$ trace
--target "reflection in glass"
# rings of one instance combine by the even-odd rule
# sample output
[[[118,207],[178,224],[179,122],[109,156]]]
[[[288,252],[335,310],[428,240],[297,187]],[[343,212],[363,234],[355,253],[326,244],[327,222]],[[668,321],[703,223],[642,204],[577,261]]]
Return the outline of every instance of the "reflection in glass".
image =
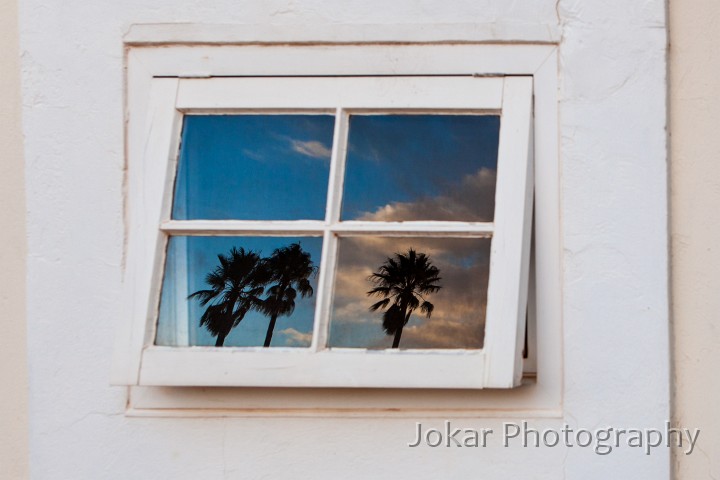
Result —
[[[333,115],[187,115],[184,122],[172,214],[172,218],[177,220],[200,219],[282,220],[323,219],[325,215],[327,189],[334,122]]]
[[[493,217],[500,120],[498,116],[480,115],[352,115],[350,121],[346,169],[341,220],[391,221],[433,220],[446,221],[492,221]]]
[[[491,239],[481,238],[411,238],[389,237],[340,237],[333,305],[330,327],[329,346],[336,347],[382,349],[392,348],[396,341],[400,348],[421,348],[478,349],[483,347]],[[415,301],[413,309],[403,307],[403,294],[406,306]],[[394,312],[388,313],[393,305],[397,305]],[[420,260],[420,255],[426,255],[426,260]],[[388,287],[378,292],[377,287]],[[389,302],[378,304],[387,298]],[[397,335],[400,324],[401,332]]]
[[[163,282],[156,340],[156,345],[184,346],[191,345],[308,347],[311,343],[317,285],[316,273],[323,239],[311,237],[197,237],[175,236],[170,238]]]
[[[440,270],[434,266],[425,253],[417,252],[411,247],[406,253],[396,253],[385,261],[368,279],[375,285],[366,295],[380,297],[379,301],[370,306],[370,311],[383,311],[383,331],[394,338],[392,348],[398,348],[404,327],[408,323],[413,312],[417,310],[425,314],[428,320],[431,316],[435,305],[425,298],[431,294],[438,292],[441,288]]]

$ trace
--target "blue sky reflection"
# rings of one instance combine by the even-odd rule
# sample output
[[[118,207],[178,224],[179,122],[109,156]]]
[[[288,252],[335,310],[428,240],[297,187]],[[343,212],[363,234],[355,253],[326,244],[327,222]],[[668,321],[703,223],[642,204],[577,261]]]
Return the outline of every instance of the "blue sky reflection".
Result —
[[[185,117],[175,190],[172,217],[179,220],[198,219],[291,220],[324,218],[334,123],[333,115],[191,115]]]
[[[498,116],[467,115],[352,115],[350,122],[342,213],[342,220],[410,221],[415,220],[478,221],[493,221],[495,182],[500,120]]]
[[[219,264],[217,254],[228,254],[232,247],[241,247],[247,250],[254,250],[262,257],[270,256],[275,249],[299,242],[302,248],[309,253],[316,267],[321,257],[322,239],[317,237],[185,237],[170,237],[167,255],[165,273],[162,290],[156,345],[194,345],[211,346],[215,344],[215,338],[204,327],[200,327],[200,319],[205,309],[197,300],[187,298],[192,292],[208,288],[204,278]],[[311,342],[317,287],[317,275],[309,279],[315,294],[310,297],[302,298],[298,294],[294,312],[289,316],[279,316],[274,332],[272,346],[307,347]],[[269,323],[269,317],[252,310],[225,339],[225,346],[262,346]]]

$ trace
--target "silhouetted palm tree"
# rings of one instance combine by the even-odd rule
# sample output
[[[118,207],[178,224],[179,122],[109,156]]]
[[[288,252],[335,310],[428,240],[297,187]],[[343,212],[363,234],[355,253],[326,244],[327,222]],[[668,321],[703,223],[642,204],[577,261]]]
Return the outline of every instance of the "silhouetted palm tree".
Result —
[[[254,308],[259,308],[260,304],[259,296],[264,292],[264,285],[268,283],[270,277],[257,253],[234,247],[230,251],[228,256],[218,254],[220,265],[205,277],[210,289],[193,292],[188,298],[197,298],[203,307],[212,301],[200,319],[200,325],[205,327],[213,336],[217,336],[216,347],[223,346],[226,337],[234,327],[238,325],[248,311]]]
[[[271,342],[276,322],[279,316],[292,314],[295,307],[295,298],[299,292],[302,298],[314,295],[309,279],[318,270],[314,265],[308,252],[304,251],[299,243],[294,243],[286,247],[276,249],[271,256],[264,261],[270,276],[270,281],[275,283],[267,289],[267,298],[262,302],[261,311],[265,314],[271,316],[265,340],[264,347],[269,347]]]
[[[434,308],[433,304],[425,300],[424,296],[438,291],[441,287],[438,283],[441,279],[439,275],[439,269],[432,265],[428,257],[423,253],[418,253],[412,248],[405,254],[396,253],[394,257],[389,257],[377,272],[373,273],[369,278],[376,286],[367,293],[368,296],[376,296],[384,298],[372,305],[369,311],[376,311],[380,309],[386,309],[383,314],[383,328],[388,335],[394,335],[392,348],[398,348],[403,329],[408,322],[413,311],[418,308],[430,318]]]

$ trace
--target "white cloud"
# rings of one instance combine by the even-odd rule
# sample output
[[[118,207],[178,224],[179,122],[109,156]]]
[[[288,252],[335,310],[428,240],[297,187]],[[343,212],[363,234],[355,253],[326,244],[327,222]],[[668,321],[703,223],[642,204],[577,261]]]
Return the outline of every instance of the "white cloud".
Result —
[[[319,141],[304,141],[294,140],[290,139],[292,150],[303,155],[314,158],[323,159],[329,161],[331,156],[331,149]]]
[[[482,168],[474,174],[464,176],[457,186],[450,191],[442,195],[422,197],[412,202],[394,202],[380,207],[373,212],[366,213],[357,220],[372,221],[403,221],[422,220],[487,222],[493,220],[496,171],[488,168]]]
[[[262,161],[266,158],[261,154],[252,150],[247,149],[243,149],[245,150],[242,150],[243,155],[253,160],[260,161]]]
[[[307,347],[311,344],[312,338],[312,332],[303,333],[293,328],[287,328],[278,332],[286,336],[286,345],[291,346]]]

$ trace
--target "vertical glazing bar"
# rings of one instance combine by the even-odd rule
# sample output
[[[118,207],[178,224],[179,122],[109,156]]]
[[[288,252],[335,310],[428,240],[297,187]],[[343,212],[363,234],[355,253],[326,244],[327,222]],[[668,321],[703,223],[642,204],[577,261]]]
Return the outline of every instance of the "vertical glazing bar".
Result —
[[[347,144],[348,137],[349,115],[342,108],[338,108],[336,112],[336,117],[330,174],[329,184],[328,201],[326,212],[326,223],[329,227],[339,221],[341,209],[345,167]]]
[[[347,144],[349,116],[342,108],[338,108],[336,112],[334,135],[330,172],[321,264],[321,268],[318,281],[318,291],[313,336],[311,347],[313,351],[326,349],[329,330],[329,323],[333,297],[332,292],[334,282],[337,257],[337,238],[332,231],[332,226],[339,221],[340,216]]]

